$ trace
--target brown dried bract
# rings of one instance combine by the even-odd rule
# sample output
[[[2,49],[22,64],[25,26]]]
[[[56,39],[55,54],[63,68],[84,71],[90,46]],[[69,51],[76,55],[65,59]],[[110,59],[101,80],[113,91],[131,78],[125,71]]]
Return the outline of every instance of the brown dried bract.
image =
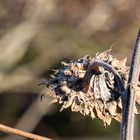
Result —
[[[110,125],[112,118],[116,119],[117,121],[121,121],[121,117],[122,107],[119,91],[113,74],[103,68],[98,66],[93,68],[93,72],[91,74],[91,78],[87,79],[89,83],[88,85],[85,79],[85,75],[88,69],[89,65],[95,61],[95,60],[99,60],[107,63],[114,67],[115,69],[120,75],[125,85],[126,85],[128,78],[129,67],[127,66],[126,65],[126,58],[121,61],[116,59],[110,54],[111,50],[111,49],[104,52],[96,54],[95,58],[91,58],[91,57],[87,55],[77,61],[73,61],[69,63],[63,62],[62,63],[62,67],[54,73],[54,74],[50,80],[44,82],[47,86],[53,90],[53,94],[50,95],[54,97],[54,98],[58,103],[62,104],[62,106],[61,111],[66,108],[71,107],[71,111],[79,112],[84,115],[87,115],[93,118],[98,118],[103,121],[105,126]],[[137,92],[136,101],[135,113],[138,113],[140,108],[139,103],[139,99],[140,95]],[[137,91],[138,91],[139,91],[139,87],[137,87]]]

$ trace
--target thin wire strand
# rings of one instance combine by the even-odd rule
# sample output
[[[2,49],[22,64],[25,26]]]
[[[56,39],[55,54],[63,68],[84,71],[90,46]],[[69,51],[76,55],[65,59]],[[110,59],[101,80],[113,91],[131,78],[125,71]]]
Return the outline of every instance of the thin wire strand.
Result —
[[[132,57],[130,70],[128,82],[128,87],[126,91],[127,96],[126,97],[126,102],[124,108],[122,121],[123,123],[121,127],[121,133],[122,131],[121,135],[122,133],[121,138],[121,140],[133,140],[134,138],[134,113],[135,97],[135,89],[138,83],[139,70],[140,58],[140,28],[138,34],[137,38],[133,52],[133,56]]]
[[[2,124],[0,124],[0,131],[5,133],[12,134],[13,134],[24,137],[34,140],[52,140],[50,139],[45,137],[30,133],[20,130],[6,126]]]

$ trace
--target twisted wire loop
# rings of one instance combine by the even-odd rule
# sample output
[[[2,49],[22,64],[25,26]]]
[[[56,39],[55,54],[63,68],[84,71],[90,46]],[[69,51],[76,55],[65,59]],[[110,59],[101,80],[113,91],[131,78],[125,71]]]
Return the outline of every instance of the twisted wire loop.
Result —
[[[126,99],[126,93],[124,84],[120,75],[119,74],[112,66],[105,62],[98,60],[94,59],[93,63],[90,64],[88,68],[83,81],[84,81],[83,86],[84,84],[84,91],[87,92],[89,87],[90,80],[92,76],[95,71],[99,74],[100,73],[99,71],[99,67],[103,67],[103,68],[112,73],[113,73],[114,77],[117,82],[117,84],[120,96],[121,96],[122,104],[122,110],[124,110],[124,107]]]
[[[124,84],[120,75],[119,74],[112,66],[105,62],[98,60],[96,60],[94,59],[93,63],[90,64],[88,68],[83,81],[85,82],[83,83],[85,92],[88,92],[89,84],[90,84],[90,80],[92,76],[95,72],[96,71],[99,75],[100,71],[99,73],[99,67],[102,67],[108,71],[112,73],[113,73],[114,77],[117,82],[117,84],[120,96],[121,96],[122,104],[122,118],[123,118],[124,118],[126,114],[125,115],[126,109],[125,111],[126,105],[126,92]],[[125,132],[126,127],[123,126],[126,126],[126,121],[124,121],[124,119],[122,119],[121,127],[121,137],[124,137],[126,135]]]
[[[90,80],[92,76],[95,72],[98,74],[100,73],[99,67],[102,67],[108,71],[112,73],[113,73],[114,77],[117,82],[117,84],[120,96],[122,97],[122,101],[124,101],[125,93],[125,87],[121,77],[119,74],[112,66],[105,62],[98,60],[94,59],[93,63],[90,64],[87,70],[83,81],[84,83],[83,82],[84,87],[84,91],[86,92],[88,91],[89,83],[90,85]]]

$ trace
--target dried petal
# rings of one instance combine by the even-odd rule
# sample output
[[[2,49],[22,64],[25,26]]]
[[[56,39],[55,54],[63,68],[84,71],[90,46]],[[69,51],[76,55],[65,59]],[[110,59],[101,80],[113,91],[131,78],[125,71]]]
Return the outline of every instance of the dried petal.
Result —
[[[71,107],[71,111],[79,112],[84,115],[87,115],[93,118],[98,118],[103,121],[104,125],[110,125],[112,119],[114,119],[118,121],[121,121],[122,104],[117,84],[113,74],[109,72],[105,69],[101,67],[97,66],[93,68],[93,72],[91,74],[90,78],[86,79],[85,80],[85,75],[88,69],[89,65],[95,61],[96,59],[107,63],[114,67],[115,69],[120,75],[125,85],[126,83],[127,85],[129,68],[126,64],[127,58],[123,59],[122,61],[118,60],[111,55],[111,49],[108,50],[96,55],[95,58],[92,58],[87,55],[77,61],[68,63],[64,62],[61,63],[62,67],[54,73],[54,74],[50,80],[42,82],[48,87],[52,89],[53,93],[48,93],[51,94],[49,95],[54,97],[53,103],[55,101],[63,105],[62,106],[61,111],[66,108]],[[138,86],[135,90],[136,94],[135,113],[139,113],[140,111],[140,84]],[[89,84],[85,85],[84,86],[85,81],[89,81]]]

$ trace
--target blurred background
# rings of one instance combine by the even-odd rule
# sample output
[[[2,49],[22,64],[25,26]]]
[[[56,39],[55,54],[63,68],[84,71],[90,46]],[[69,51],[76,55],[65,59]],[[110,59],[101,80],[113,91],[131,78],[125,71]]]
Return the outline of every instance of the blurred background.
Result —
[[[92,120],[91,118],[82,116],[80,113],[71,112],[69,108],[59,113],[60,106],[57,104],[49,104],[51,99],[45,96],[41,102],[40,96],[44,93],[49,91],[45,86],[37,86],[43,79],[47,79],[52,72],[51,70],[59,68],[62,60],[68,62],[71,60],[75,60],[88,54],[93,58],[97,52],[101,52],[113,46],[113,55],[119,59],[122,59],[127,56],[129,66],[131,57],[132,51],[140,24],[140,4],[139,0],[88,0],[0,0],[0,123],[44,136],[56,139],[81,140],[103,140],[119,139],[119,132],[120,124],[114,120],[105,130],[102,122],[96,119]],[[0,133],[0,139],[5,140],[25,140],[25,138],[7,135],[3,133]],[[135,129],[136,127],[135,138],[140,140],[140,135],[138,131],[140,130],[140,117],[137,115]]]

